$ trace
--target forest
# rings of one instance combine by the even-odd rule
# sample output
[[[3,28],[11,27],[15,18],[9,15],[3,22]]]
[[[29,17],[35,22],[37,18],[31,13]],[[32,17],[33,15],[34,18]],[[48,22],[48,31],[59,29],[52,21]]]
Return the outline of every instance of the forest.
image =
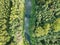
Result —
[[[0,0],[0,45],[60,45],[60,0]]]

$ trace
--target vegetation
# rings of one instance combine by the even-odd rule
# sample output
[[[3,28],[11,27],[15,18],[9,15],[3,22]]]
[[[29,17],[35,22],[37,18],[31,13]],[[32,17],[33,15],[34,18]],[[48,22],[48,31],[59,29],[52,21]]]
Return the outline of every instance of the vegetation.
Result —
[[[31,45],[60,45],[59,41],[60,43],[59,37],[60,39],[59,31],[60,33],[60,0],[35,0],[31,2],[35,2],[31,4],[34,4],[31,6],[33,6],[32,10],[33,9],[31,12],[30,19],[30,27],[29,28],[31,41],[30,39],[31,42]],[[59,35],[59,36],[58,37],[58,35]]]
[[[8,28],[7,22],[8,24],[7,20],[8,22],[9,11],[10,5],[9,7],[10,3],[9,4],[10,1],[9,0],[5,0],[4,2],[4,0],[0,0],[0,45],[5,45],[7,41],[8,42],[10,39],[10,37],[7,31],[7,26]]]
[[[23,30],[24,26],[23,27],[24,24],[24,6],[25,8],[24,3],[25,3],[24,0],[19,1],[21,0],[0,0],[0,45],[24,45],[24,32],[23,34],[24,30],[23,32],[24,28]]]
[[[24,21],[25,17],[25,0],[0,0],[0,45],[60,45],[60,0],[31,0],[32,5],[31,10],[31,15],[29,15],[29,31],[28,29],[29,33],[28,34],[24,32],[25,28],[24,30],[24,25],[25,21],[24,23],[25,19]]]

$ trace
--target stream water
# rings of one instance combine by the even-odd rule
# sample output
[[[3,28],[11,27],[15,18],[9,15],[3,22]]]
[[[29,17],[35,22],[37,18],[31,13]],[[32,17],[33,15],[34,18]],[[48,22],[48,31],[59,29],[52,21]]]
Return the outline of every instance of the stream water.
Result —
[[[31,12],[31,0],[25,0],[25,36],[26,38],[29,42],[30,44],[30,40],[29,31],[28,27],[29,29],[29,19]]]

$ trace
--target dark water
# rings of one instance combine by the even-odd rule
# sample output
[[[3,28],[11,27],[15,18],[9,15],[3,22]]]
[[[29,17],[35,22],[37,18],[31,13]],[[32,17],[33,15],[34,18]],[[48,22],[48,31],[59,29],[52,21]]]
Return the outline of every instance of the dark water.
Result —
[[[29,42],[30,44],[30,40],[29,31],[28,27],[29,29],[29,17],[31,13],[31,0],[25,0],[25,31],[24,29],[25,33],[25,36],[26,38]]]

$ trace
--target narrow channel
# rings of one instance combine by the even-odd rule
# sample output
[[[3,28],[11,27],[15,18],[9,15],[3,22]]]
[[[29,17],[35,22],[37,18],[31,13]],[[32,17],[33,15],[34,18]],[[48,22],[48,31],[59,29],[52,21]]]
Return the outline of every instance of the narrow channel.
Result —
[[[25,33],[25,36],[26,38],[29,42],[30,43],[30,40],[29,31],[28,27],[29,29],[29,17],[31,13],[31,0],[25,0],[25,28],[24,26],[25,30],[24,29]],[[30,45],[31,45],[32,44],[30,44]]]

